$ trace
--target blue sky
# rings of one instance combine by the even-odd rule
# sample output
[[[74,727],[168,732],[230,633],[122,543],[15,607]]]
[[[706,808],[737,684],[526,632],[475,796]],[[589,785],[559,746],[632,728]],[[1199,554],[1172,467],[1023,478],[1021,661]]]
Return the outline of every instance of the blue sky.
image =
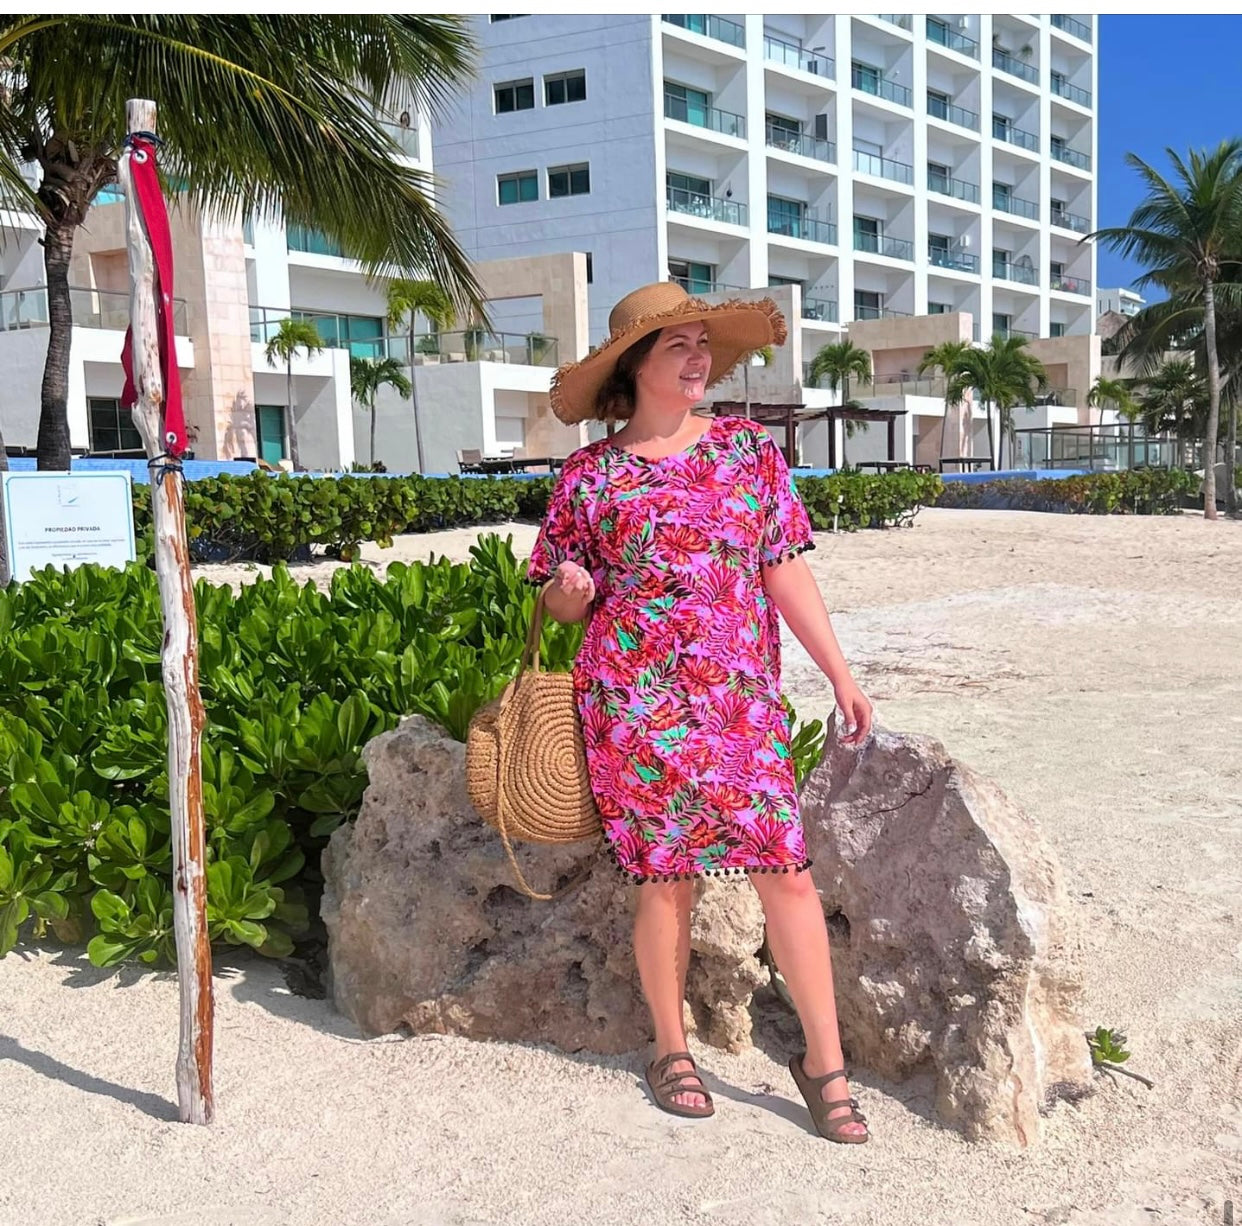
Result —
[[[1144,194],[1137,174],[1124,164],[1125,153],[1134,152],[1163,173],[1169,170],[1166,146],[1185,154],[1190,148],[1215,147],[1221,140],[1242,134],[1242,74],[1238,71],[1237,50],[1242,44],[1242,16],[1150,16],[1104,15],[1099,18],[1099,109],[1098,226],[1123,226]],[[1100,246],[1096,282],[1103,287],[1126,286],[1141,270]]]

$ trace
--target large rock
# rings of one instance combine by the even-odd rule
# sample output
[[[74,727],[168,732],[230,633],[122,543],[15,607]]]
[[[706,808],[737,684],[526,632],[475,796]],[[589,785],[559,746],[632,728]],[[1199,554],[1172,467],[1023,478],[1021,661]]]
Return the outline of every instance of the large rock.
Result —
[[[584,884],[553,902],[532,901],[517,891],[500,839],[471,809],[464,786],[464,747],[418,716],[369,743],[364,754],[370,781],[357,822],[335,832],[324,856],[325,892],[321,911],[328,928],[331,989],[338,1008],[372,1035],[407,1027],[414,1031],[552,1043],[564,1049],[613,1053],[635,1050],[649,1039],[649,1019],[639,991],[631,943],[632,903],[637,886],[624,881],[606,855]],[[762,914],[755,895],[741,883],[712,879],[699,884],[692,931],[692,961],[687,992],[688,1020],[707,1043],[734,1049],[750,1044],[750,995],[768,976],[755,957],[763,938]],[[589,844],[564,847],[519,847],[517,853],[527,878],[538,889],[572,879],[594,854]]]
[[[936,1115],[972,1139],[990,1138],[1030,1145],[1040,1136],[1041,1114],[1054,1099],[1088,1092],[1092,1065],[1079,1016],[1079,944],[1069,929],[1068,903],[1055,858],[1033,821],[995,787],[949,757],[935,740],[878,731],[861,751],[840,746],[831,731],[828,750],[801,790],[802,810],[814,872],[828,917],[843,1045],[850,1061],[896,1081],[923,1072],[934,1075]]]

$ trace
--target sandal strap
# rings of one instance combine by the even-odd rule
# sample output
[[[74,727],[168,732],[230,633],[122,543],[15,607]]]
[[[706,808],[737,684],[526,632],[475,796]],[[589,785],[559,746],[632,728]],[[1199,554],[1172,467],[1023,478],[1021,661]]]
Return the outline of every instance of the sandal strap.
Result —
[[[683,1061],[690,1063],[693,1068],[698,1068],[690,1052],[673,1052],[652,1063],[651,1067],[653,1075],[658,1076],[672,1063]]]
[[[812,1077],[806,1074],[803,1062],[804,1056],[800,1056],[798,1059],[804,1081],[819,1092],[830,1081],[847,1075],[844,1068],[832,1071],[817,1077]]]
[[[657,1086],[661,1093],[681,1093],[685,1092],[707,1094],[706,1088],[696,1073],[683,1073],[671,1075],[657,1081]],[[692,1084],[686,1084],[689,1080]]]

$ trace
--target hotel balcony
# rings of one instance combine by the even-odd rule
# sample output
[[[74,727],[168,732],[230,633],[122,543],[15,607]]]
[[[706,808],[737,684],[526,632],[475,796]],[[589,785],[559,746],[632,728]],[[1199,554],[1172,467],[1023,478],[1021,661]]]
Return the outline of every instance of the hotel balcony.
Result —
[[[994,68],[1005,72],[1031,84],[1038,84],[1039,74],[1036,67],[996,48],[993,48],[992,61]]]
[[[99,290],[88,287],[69,286],[69,292],[73,327],[124,331],[130,327],[130,296],[128,292]],[[47,286],[35,286],[0,292],[0,332],[49,327],[49,307]],[[179,336],[188,336],[188,317],[186,300],[174,298],[173,311],[174,333]]]
[[[855,171],[883,178],[908,185],[913,185],[913,169],[910,165],[855,149],[853,153],[853,166]]]
[[[803,157],[831,164],[836,164],[836,145],[830,141],[817,139],[809,135],[796,133],[769,123],[766,127],[766,146],[780,151],[793,153]]]
[[[746,122],[743,116],[713,107],[706,106],[666,93],[664,105],[665,118],[713,131],[725,136],[741,139],[746,138]]]
[[[978,185],[951,177],[929,169],[927,177],[927,186],[929,191],[978,205],[980,198]]]
[[[834,223],[804,216],[796,217],[780,213],[770,213],[767,220],[767,233],[775,235],[828,245],[836,245],[838,236],[837,227]]]
[[[1051,23],[1054,28],[1078,38],[1088,43],[1092,43],[1092,32],[1090,26],[1068,15],[1051,15]]]
[[[863,93],[878,97],[904,107],[912,107],[912,93],[910,89],[887,80],[874,73],[864,71],[857,66],[852,66],[851,83],[853,88]]]
[[[1066,293],[1085,296],[1091,296],[1091,286],[1088,280],[1064,274],[1051,274],[1049,282],[1050,289]]]
[[[977,274],[979,270],[979,260],[977,256],[968,253],[951,251],[936,247],[929,247],[928,255],[929,263],[935,267],[966,273]]]
[[[1054,207],[1051,211],[1050,220],[1051,224],[1083,234],[1089,233],[1091,227],[1088,219],[1068,211]]]
[[[1030,220],[1038,221],[1040,213],[1038,202],[1013,196],[1009,193],[999,189],[994,186],[992,196],[992,206],[994,210],[1010,214]]]
[[[835,77],[835,63],[832,58],[822,54],[822,50],[808,50],[772,35],[765,34],[763,41],[764,57],[767,61],[831,80]]]
[[[950,28],[946,22],[928,16],[926,20],[926,35],[929,43],[941,46],[975,59],[979,59],[979,45],[977,41]]]
[[[1015,127],[1011,124],[994,117],[992,128],[992,134],[994,138],[1031,152],[1038,152],[1039,146],[1038,135]]]
[[[743,26],[733,21],[713,15],[699,14],[697,15],[663,15],[663,21],[688,32],[698,34],[740,49],[745,48],[745,31]]]
[[[1090,156],[1065,146],[1054,143],[1050,151],[1052,159],[1080,170],[1089,171],[1091,164]]]
[[[1092,101],[1092,96],[1089,91],[1073,85],[1066,81],[1056,72],[1051,74],[1050,85],[1051,92],[1055,95],[1084,107],[1090,108]]]
[[[992,261],[992,277],[1019,284],[1036,286],[1040,283],[1038,273],[1033,265],[1020,264],[994,257]]]
[[[747,226],[747,209],[745,204],[673,187],[666,187],[666,202],[668,211],[705,220],[715,221],[737,226]]]
[[[966,129],[977,132],[979,128],[979,117],[977,113],[961,107],[946,103],[942,98],[929,94],[927,101],[927,112],[930,117],[940,119]]]
[[[909,240],[897,239],[886,236],[855,231],[853,238],[853,247],[857,251],[880,255],[890,258],[907,261],[913,261],[914,255],[913,243]]]

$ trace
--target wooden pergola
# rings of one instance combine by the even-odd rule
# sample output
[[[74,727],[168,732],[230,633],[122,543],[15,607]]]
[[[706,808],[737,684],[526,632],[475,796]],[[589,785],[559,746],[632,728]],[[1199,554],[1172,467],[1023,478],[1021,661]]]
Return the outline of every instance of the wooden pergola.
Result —
[[[895,461],[896,441],[896,420],[907,413],[906,409],[871,409],[858,406],[832,406],[820,409],[806,407],[799,403],[774,404],[752,402],[749,407],[749,418],[765,426],[783,426],[785,430],[784,454],[790,468],[795,467],[797,454],[797,428],[803,423],[822,420],[829,421],[829,468],[837,468],[835,423],[839,420],[870,421],[884,421],[887,426],[887,458],[890,463]],[[747,415],[745,402],[729,401],[717,401],[711,407],[715,415]]]

